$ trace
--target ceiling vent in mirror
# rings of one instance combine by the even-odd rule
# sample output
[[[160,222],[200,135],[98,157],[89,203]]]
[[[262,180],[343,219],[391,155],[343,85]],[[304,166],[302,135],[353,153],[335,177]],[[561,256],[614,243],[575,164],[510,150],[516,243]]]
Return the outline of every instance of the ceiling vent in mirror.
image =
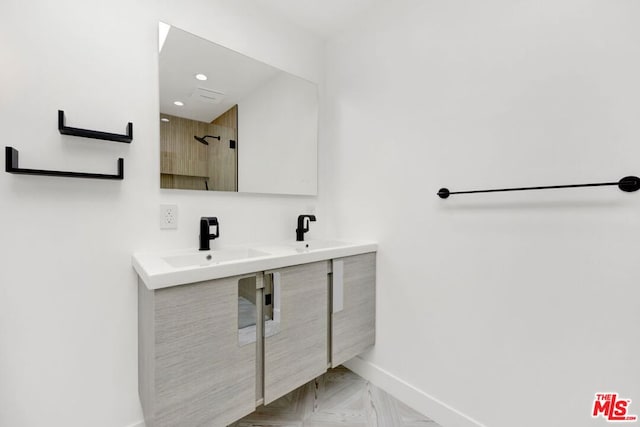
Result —
[[[218,104],[222,102],[225,97],[225,94],[214,90],[200,87],[199,87],[193,92],[192,97],[201,101],[209,103]]]

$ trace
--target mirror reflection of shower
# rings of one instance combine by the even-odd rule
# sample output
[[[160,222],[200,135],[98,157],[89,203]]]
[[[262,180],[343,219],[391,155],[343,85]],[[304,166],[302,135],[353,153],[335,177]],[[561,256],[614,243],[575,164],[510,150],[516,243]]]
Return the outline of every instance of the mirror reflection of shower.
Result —
[[[206,140],[206,138],[211,138],[216,139],[219,141],[221,140],[220,136],[206,135],[202,136],[204,137],[199,137],[194,135],[194,139],[205,145],[209,145],[209,144]]]
[[[191,119],[160,113],[161,175],[161,188],[175,188],[195,190],[220,191],[237,191],[237,145],[230,142],[237,140],[237,107],[234,106],[222,115],[210,122]],[[234,149],[230,149],[230,145],[234,145]]]

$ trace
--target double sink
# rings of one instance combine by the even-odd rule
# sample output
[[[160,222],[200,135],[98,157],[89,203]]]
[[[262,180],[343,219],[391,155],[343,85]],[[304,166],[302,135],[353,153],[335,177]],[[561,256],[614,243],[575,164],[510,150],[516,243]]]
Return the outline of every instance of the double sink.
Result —
[[[157,289],[184,284],[250,273],[318,261],[377,251],[377,244],[368,242],[355,243],[336,240],[309,240],[300,242],[283,242],[230,247],[205,251],[194,249],[161,253],[137,253],[132,256],[132,265],[148,289]]]

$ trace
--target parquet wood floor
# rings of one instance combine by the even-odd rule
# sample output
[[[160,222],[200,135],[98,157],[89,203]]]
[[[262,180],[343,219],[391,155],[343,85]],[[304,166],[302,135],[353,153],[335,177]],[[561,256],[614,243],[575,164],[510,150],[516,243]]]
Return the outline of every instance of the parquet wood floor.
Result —
[[[267,406],[261,406],[253,413],[228,427],[440,427],[436,422],[418,413],[380,389],[342,366],[330,370],[322,376],[284,396]]]

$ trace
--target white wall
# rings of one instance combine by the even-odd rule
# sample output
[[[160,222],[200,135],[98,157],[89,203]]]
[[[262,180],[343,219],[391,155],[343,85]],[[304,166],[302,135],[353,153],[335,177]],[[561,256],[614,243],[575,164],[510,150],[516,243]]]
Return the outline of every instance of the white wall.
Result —
[[[18,148],[22,167],[115,173],[117,157],[125,158],[125,181],[119,182],[0,174],[0,427],[63,426],[126,427],[142,420],[137,392],[137,315],[136,278],[129,259],[134,251],[197,246],[199,216],[216,215],[221,221],[221,237],[213,247],[264,239],[293,239],[296,215],[316,206],[317,198],[223,194],[159,189],[157,22],[162,20],[316,82],[321,78],[321,42],[243,1],[99,1],[67,0],[63,2],[4,0],[0,6],[0,118],[4,144]],[[128,120],[134,122],[134,139],[131,145],[62,136],[57,131],[57,109],[65,109],[68,125],[122,133]],[[160,231],[158,221],[160,202],[179,205],[179,230]],[[324,225],[320,214],[310,234],[321,235]]]
[[[275,189],[281,194],[317,195],[318,89],[317,85],[287,73],[280,73],[256,89],[238,102],[238,190],[244,192],[263,193]]]
[[[331,227],[342,236],[379,240],[377,346],[364,356],[363,373],[403,385],[406,396],[423,409],[440,414],[444,427],[460,425],[582,427],[607,423],[589,418],[595,392],[614,391],[633,400],[631,413],[640,414],[640,344],[637,329],[640,324],[640,272],[637,261],[640,238],[640,194],[625,194],[613,188],[602,188],[459,196],[443,201],[435,196],[440,186],[456,190],[516,186],[611,181],[640,172],[640,78],[640,3],[632,0],[476,1],[401,0],[387,3],[329,42],[321,149],[320,194],[330,194]],[[438,411],[438,400],[450,407]],[[476,421],[455,415],[456,410]]]
[[[634,414],[640,413],[640,346],[635,328],[640,322],[638,272],[635,263],[640,221],[638,195],[603,189],[458,197],[442,202],[434,194],[442,185],[455,189],[615,180],[626,174],[638,174],[640,93],[639,4],[632,0],[592,0],[448,2],[398,0],[372,14],[330,43],[321,143],[319,199],[159,190],[157,59],[157,20],[162,20],[311,80],[321,80],[320,42],[241,0],[61,2],[3,0],[0,10],[0,120],[5,144],[18,148],[23,167],[114,172],[116,157],[125,157],[124,182],[81,180],[0,174],[0,426],[127,426],[141,419],[137,391],[137,341],[135,275],[129,264],[132,251],[195,246],[200,215],[217,215],[222,223],[219,245],[291,236],[297,214],[316,206],[320,214],[310,233],[379,240],[378,344],[365,361],[489,426],[581,426],[605,424],[588,419],[594,392],[615,390],[632,399]],[[122,132],[127,121],[134,121],[134,140],[131,146],[62,136],[57,132],[56,109],[66,110],[68,125]],[[158,204],[168,202],[180,205],[179,231],[158,230]]]

